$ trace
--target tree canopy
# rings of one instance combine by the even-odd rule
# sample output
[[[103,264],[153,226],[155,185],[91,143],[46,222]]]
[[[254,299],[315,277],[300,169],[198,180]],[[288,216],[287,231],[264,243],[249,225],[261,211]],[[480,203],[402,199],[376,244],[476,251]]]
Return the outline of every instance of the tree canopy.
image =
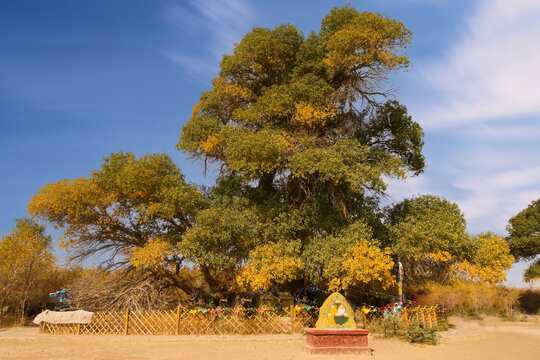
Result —
[[[185,182],[184,177],[168,156],[161,154],[144,155],[138,158],[130,153],[115,153],[106,158],[100,169],[92,172],[89,176],[45,185],[31,200],[28,208],[29,214],[54,223],[63,229],[63,245],[71,249],[73,259],[80,259],[93,255],[103,253],[109,267],[129,265],[130,261],[138,266],[153,265],[147,267],[151,271],[156,271],[156,256],[164,261],[166,267],[180,268],[185,259],[175,250],[184,233],[193,223],[195,214],[204,202],[203,194],[194,186]]]
[[[527,281],[540,278],[540,260],[537,259],[540,254],[540,199],[534,201],[526,208],[510,219],[507,228],[509,235],[507,239],[513,255],[519,260],[535,260],[526,271],[524,276]]]
[[[386,178],[400,178],[421,173],[425,165],[422,153],[423,135],[421,127],[411,119],[403,105],[392,99],[384,88],[384,80],[392,72],[410,66],[404,50],[411,39],[411,32],[400,22],[375,13],[361,12],[347,6],[333,9],[322,21],[320,30],[305,36],[294,25],[284,24],[273,29],[255,28],[236,44],[232,53],[224,56],[220,66],[219,76],[212,80],[212,89],[201,94],[200,101],[194,107],[192,117],[183,127],[177,147],[208,164],[218,167],[220,171],[211,206],[205,212],[216,215],[210,218],[201,213],[194,226],[186,235],[192,253],[215,254],[202,262],[209,266],[216,265],[215,260],[227,256],[227,266],[241,266],[249,257],[275,249],[275,255],[299,257],[290,270],[302,278],[296,266],[315,264],[321,265],[320,260],[307,258],[311,244],[334,241],[345,228],[361,218],[376,236],[382,226],[378,212],[378,197],[386,192]],[[356,239],[347,246],[359,246],[370,239]],[[338,257],[349,247],[335,249]],[[245,221],[241,228],[231,225],[238,221]],[[218,218],[230,219],[220,225]],[[240,239],[249,233],[249,242]],[[243,202],[242,208],[235,207],[238,202]],[[226,229],[237,228],[237,234]],[[256,221],[246,220],[255,215]],[[280,279],[290,278],[281,274]]]
[[[505,280],[505,274],[510,268],[514,259],[510,254],[509,248],[501,236],[489,233],[472,236],[466,233],[466,224],[465,219],[457,204],[444,198],[432,195],[424,195],[404,200],[387,209],[386,219],[389,226],[389,239],[393,252],[403,259],[407,283],[413,283],[424,282],[429,280],[450,281],[457,276],[469,279],[478,279],[490,282],[499,283]]]

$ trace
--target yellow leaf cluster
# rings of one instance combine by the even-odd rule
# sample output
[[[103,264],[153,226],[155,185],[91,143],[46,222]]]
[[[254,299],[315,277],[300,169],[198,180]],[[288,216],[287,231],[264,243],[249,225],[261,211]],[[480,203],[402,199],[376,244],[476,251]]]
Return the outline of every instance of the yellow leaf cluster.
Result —
[[[216,79],[215,87],[219,87],[224,89],[225,93],[237,98],[245,100],[251,100],[254,96],[253,92],[249,88],[227,81],[224,77],[220,77]]]
[[[336,115],[336,109],[331,105],[314,106],[305,102],[295,103],[296,112],[293,118],[293,122],[312,127],[319,125],[324,125],[327,119],[328,119]]]
[[[292,146],[292,142],[291,142],[287,132],[284,132],[281,134],[274,135],[274,139],[275,139],[277,145],[284,148],[289,148]]]
[[[171,244],[158,238],[150,239],[145,246],[134,248],[130,250],[130,262],[133,266],[154,269],[162,265],[164,260],[174,252]]]
[[[401,48],[406,46],[410,41],[411,32],[405,28],[402,24],[394,20],[387,19],[377,14],[367,13],[363,13],[352,23],[333,34],[332,38],[327,41],[327,46],[329,50],[327,57],[323,60],[329,67],[343,67],[349,69],[355,69],[359,67],[366,66],[376,67],[381,66],[388,70],[409,66],[409,62],[406,56],[395,52]]]
[[[453,265],[451,269],[462,276],[472,279],[481,280],[493,283],[501,283],[505,281],[506,277],[506,272],[511,268],[514,258],[510,253],[508,245],[503,237],[490,233],[480,235],[477,239],[479,243],[479,247],[471,262],[467,261],[459,262]]]
[[[221,148],[219,140],[215,135],[210,135],[210,136],[200,144],[200,149],[204,151],[204,152],[209,155],[213,155],[218,154]]]
[[[382,250],[374,246],[370,246],[366,240],[350,247],[343,255],[342,268],[342,273],[340,277],[336,277],[330,280],[329,287],[329,291],[336,291],[342,289],[346,289],[350,286],[360,283],[368,283],[372,281],[377,281],[385,289],[395,284],[395,278],[391,273],[394,266],[391,256],[391,252],[389,248]]]
[[[436,262],[447,262],[451,260],[452,258],[451,254],[449,252],[445,251],[438,250],[438,251],[424,254],[428,257],[428,258]]]
[[[199,103],[201,102],[194,104],[192,111],[192,116],[195,116],[199,114],[201,104]]]
[[[289,248],[287,244],[268,244],[258,247],[250,253],[250,260],[241,271],[237,278],[237,283],[241,286],[250,287],[253,289],[258,289],[262,287],[266,289],[270,288],[273,283],[282,284],[295,279],[301,276],[304,265],[303,260],[295,253],[294,248]]]

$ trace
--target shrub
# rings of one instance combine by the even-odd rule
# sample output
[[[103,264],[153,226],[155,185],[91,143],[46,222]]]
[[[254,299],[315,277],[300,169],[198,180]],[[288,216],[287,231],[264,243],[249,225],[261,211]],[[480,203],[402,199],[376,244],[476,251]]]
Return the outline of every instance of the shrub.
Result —
[[[448,331],[449,329],[449,325],[447,319],[442,318],[438,320],[438,331]]]
[[[518,300],[519,306],[526,314],[540,314],[540,290],[529,289],[521,293]]]
[[[428,344],[437,345],[438,337],[433,329],[429,329],[425,328],[420,325],[416,324],[411,324],[407,331],[407,338],[410,343]]]
[[[386,317],[381,318],[381,324],[383,329],[383,333],[385,337],[393,337],[398,336],[400,335],[399,330],[399,326],[400,318],[396,316],[390,316]]]

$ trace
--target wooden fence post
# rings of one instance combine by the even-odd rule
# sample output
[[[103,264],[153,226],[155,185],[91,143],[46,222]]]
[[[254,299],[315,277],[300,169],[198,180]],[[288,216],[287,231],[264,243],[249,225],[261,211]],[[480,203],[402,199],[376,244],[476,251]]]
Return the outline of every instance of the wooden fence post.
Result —
[[[180,313],[181,309],[179,304],[177,308],[176,321],[176,335],[179,335],[180,319]]]
[[[426,325],[425,312],[425,310],[421,309],[420,311],[421,315],[421,320],[424,327],[426,327],[427,323]]]
[[[364,312],[365,311],[360,311],[362,312],[363,320],[363,328],[366,329],[367,329],[367,318]]]
[[[128,308],[126,309],[125,322],[124,331],[124,335],[128,335],[128,325],[129,321],[130,309]]]
[[[434,323],[436,328],[438,329],[438,323],[437,314],[436,310],[432,310],[433,312]]]
[[[403,314],[404,314],[405,326],[407,328],[409,327],[408,314],[408,310],[406,309],[404,309]]]
[[[77,329],[76,334],[79,335],[80,335],[81,323],[78,323],[77,325]]]
[[[290,308],[291,327],[291,334],[295,333],[294,332],[295,314],[295,312],[294,305],[291,305]]]

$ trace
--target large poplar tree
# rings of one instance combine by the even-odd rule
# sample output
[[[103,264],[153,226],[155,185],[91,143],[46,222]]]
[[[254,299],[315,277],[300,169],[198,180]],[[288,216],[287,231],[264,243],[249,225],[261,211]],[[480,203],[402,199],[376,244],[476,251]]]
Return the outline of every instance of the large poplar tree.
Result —
[[[411,40],[411,32],[400,22],[375,13],[358,11],[347,6],[333,9],[322,21],[320,30],[306,36],[293,25],[284,24],[272,29],[254,28],[221,60],[219,76],[213,79],[211,90],[203,92],[190,120],[183,126],[177,148],[220,170],[217,183],[211,194],[212,205],[197,216],[194,226],[187,231],[182,244],[184,253],[201,266],[209,281],[220,271],[245,268],[244,276],[254,284],[276,285],[317,279],[327,284],[341,272],[336,270],[335,259],[345,259],[363,246],[376,251],[383,233],[378,201],[385,191],[387,179],[418,175],[424,168],[422,128],[407,114],[406,107],[393,99],[384,82],[393,72],[409,67],[409,60],[404,50]],[[365,250],[365,261],[374,261],[380,254]],[[327,249],[324,255],[317,249]],[[356,280],[349,277],[349,284]]]

